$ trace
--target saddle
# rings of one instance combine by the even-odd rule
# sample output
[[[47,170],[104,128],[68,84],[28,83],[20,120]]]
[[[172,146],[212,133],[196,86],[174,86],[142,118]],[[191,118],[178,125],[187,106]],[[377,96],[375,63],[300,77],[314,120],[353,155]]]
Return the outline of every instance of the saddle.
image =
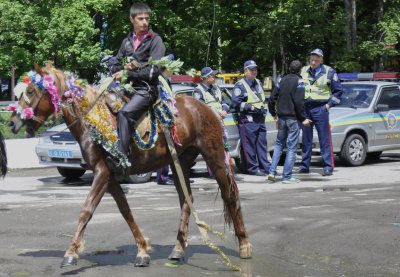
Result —
[[[118,140],[117,125],[117,120],[116,115],[130,99],[122,94],[121,90],[110,88],[113,78],[108,78],[94,90],[94,95],[87,97],[85,102],[93,103],[85,106],[90,107],[84,118],[84,123],[88,128],[91,138],[96,144],[101,145],[104,150],[121,162],[124,167],[130,166],[129,158],[123,153],[119,149],[117,145]],[[162,127],[173,127],[175,116],[173,105],[158,98],[154,105],[150,108],[148,112],[141,117],[136,124],[132,133],[132,138],[138,148],[142,150],[149,150],[155,146],[160,133],[163,133]],[[179,144],[179,139],[175,136],[175,141]]]
[[[105,106],[108,111],[103,111],[110,114],[109,118],[112,125],[115,130],[117,129],[117,121],[116,116],[118,112],[124,105],[124,104],[128,103],[130,99],[126,96],[114,90],[110,89],[105,92],[104,97]],[[151,129],[151,121],[148,113],[144,113],[140,118],[133,127],[139,135],[141,139],[150,133]],[[159,104],[160,106],[161,101],[160,96],[151,108],[155,109]],[[162,128],[157,123],[157,133],[163,133]]]

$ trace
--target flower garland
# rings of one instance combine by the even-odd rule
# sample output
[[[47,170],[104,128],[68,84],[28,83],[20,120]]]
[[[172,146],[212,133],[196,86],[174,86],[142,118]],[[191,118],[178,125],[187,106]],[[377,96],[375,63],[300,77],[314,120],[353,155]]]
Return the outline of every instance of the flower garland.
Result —
[[[100,145],[109,153],[121,161],[123,166],[127,167],[131,166],[128,157],[118,149],[117,145],[118,141],[118,135],[115,128],[110,124],[109,115],[107,107],[103,103],[99,103],[93,107],[89,114],[85,115],[85,123],[89,128],[91,136],[95,143]]]
[[[34,85],[38,87],[42,90],[47,90],[47,91],[50,95],[51,101],[53,105],[56,114],[58,112],[60,99],[57,88],[55,84],[55,79],[52,75],[48,74],[47,74],[42,77],[41,75],[32,71],[28,73],[28,75],[30,80]]]
[[[157,126],[157,122],[155,116],[154,109],[150,109],[148,113],[151,127],[151,128],[148,141],[144,141],[140,136],[137,130],[133,130],[132,134],[134,142],[138,147],[139,149],[144,150],[148,150],[154,147],[155,146],[155,142],[158,138]]]
[[[54,77],[48,74],[42,77],[42,76],[32,71],[28,73],[28,76],[23,76],[23,82],[27,84],[32,83],[37,87],[42,90],[46,90],[50,95],[52,103],[54,107],[55,113],[57,113],[59,109],[60,99],[57,88],[55,85]],[[15,104],[9,104],[7,107],[7,111],[14,111],[20,115],[21,120],[28,120],[34,118],[34,112],[32,107],[22,108],[17,101]],[[28,99],[24,91],[22,95],[28,104],[29,105],[30,100]]]
[[[7,111],[16,111],[17,114],[19,114],[21,119],[24,120],[28,119],[28,120],[33,118],[34,114],[33,109],[32,107],[29,107],[22,109],[22,107],[18,105],[18,102],[15,103],[17,104],[9,104],[7,107]]]
[[[174,115],[170,106],[166,102],[162,101],[154,108],[149,110],[148,114],[150,120],[151,128],[148,140],[144,141],[135,129],[132,134],[134,141],[138,148],[142,150],[148,150],[154,147],[156,142],[158,138],[157,125],[157,120],[159,120],[162,125],[166,127],[171,127],[174,123]]]
[[[68,87],[68,90],[62,95],[67,99],[67,103],[70,104],[73,102],[73,97],[77,97],[80,101],[85,95],[85,91],[83,87],[80,85],[82,85],[82,81],[79,79],[75,79],[75,77],[71,74],[67,76],[66,83]]]

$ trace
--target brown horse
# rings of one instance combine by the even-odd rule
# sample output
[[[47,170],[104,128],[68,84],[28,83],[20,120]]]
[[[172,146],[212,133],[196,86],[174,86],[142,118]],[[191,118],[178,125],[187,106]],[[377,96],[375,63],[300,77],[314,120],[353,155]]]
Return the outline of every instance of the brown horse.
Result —
[[[214,112],[201,102],[191,97],[182,97],[175,100],[178,113],[175,122],[176,134],[181,144],[176,146],[190,198],[193,199],[190,187],[189,177],[190,167],[200,152],[217,180],[224,204],[225,221],[229,226],[233,224],[235,234],[238,239],[241,258],[251,258],[252,248],[244,224],[237,186],[231,173],[226,167],[220,122]],[[82,208],[77,229],[62,262],[62,266],[76,264],[78,259],[78,251],[82,247],[85,228],[106,191],[109,191],[115,200],[120,211],[132,231],[138,250],[134,266],[148,266],[150,262],[149,250],[150,246],[143,236],[133,217],[126,198],[120,186],[114,179],[105,161],[106,154],[102,147],[93,142],[88,129],[82,119],[89,109],[82,110],[80,103],[76,101],[65,105],[66,99],[64,93],[67,89],[64,72],[56,69],[49,64],[44,69],[36,67],[37,77],[53,76],[60,101],[59,105],[65,121],[80,146],[84,158],[89,167],[93,171],[94,179],[91,188]],[[129,158],[131,162],[130,173],[135,174],[151,172],[167,164],[171,164],[175,185],[179,196],[181,211],[181,216],[176,243],[168,259],[177,260],[183,259],[188,237],[188,224],[191,211],[186,201],[164,136],[160,134],[154,148],[146,151],[139,150],[132,140],[131,153]],[[10,126],[13,132],[17,132],[22,125],[29,124],[29,130],[34,132],[55,111],[54,96],[36,82],[31,82],[18,103],[20,113],[14,112],[10,120]],[[30,107],[33,111],[33,116],[30,120],[21,115],[22,111]],[[85,94],[94,96],[89,102],[93,104],[98,96],[93,89],[87,88]]]

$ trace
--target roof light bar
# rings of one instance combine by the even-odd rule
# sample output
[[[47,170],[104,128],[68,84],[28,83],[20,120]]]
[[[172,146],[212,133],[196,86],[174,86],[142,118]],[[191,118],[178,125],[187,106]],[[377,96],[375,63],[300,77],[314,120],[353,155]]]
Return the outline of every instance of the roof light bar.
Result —
[[[337,77],[341,80],[380,80],[384,79],[389,80],[387,79],[395,80],[399,80],[400,78],[400,72],[379,72],[375,73],[339,73]]]

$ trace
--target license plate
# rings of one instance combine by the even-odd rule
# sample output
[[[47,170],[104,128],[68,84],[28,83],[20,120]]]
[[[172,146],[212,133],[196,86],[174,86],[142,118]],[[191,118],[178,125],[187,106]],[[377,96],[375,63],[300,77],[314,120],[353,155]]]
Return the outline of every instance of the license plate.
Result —
[[[72,151],[60,150],[54,149],[56,150],[48,150],[48,153],[49,157],[64,158],[72,158],[73,156],[73,155]]]

